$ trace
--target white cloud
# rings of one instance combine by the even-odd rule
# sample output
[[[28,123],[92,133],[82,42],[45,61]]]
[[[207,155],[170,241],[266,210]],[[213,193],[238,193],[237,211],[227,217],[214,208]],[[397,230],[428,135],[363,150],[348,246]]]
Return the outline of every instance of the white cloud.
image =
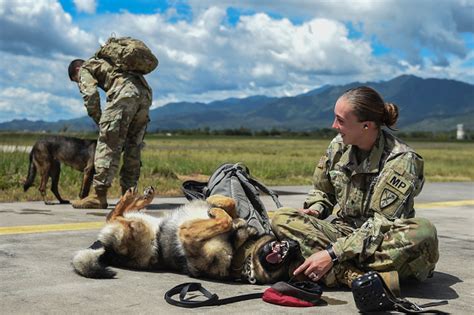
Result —
[[[0,51],[5,51],[19,55],[30,55],[48,57],[54,56],[55,54],[74,55],[89,52],[94,45],[95,41],[94,36],[87,33],[74,24],[70,15],[64,11],[60,4],[54,0],[24,0],[20,1],[0,1]]]
[[[448,60],[445,56],[451,54],[461,58],[465,57],[469,49],[465,46],[461,37],[461,32],[474,32],[473,14],[474,10],[474,1],[459,0],[439,1],[435,3],[431,0],[366,0],[310,1],[305,0],[275,1],[230,0],[190,0],[189,2],[195,12],[205,11],[209,6],[217,6],[223,8],[231,7],[240,9],[270,12],[298,20],[308,20],[316,18],[324,18],[335,21],[352,24],[365,40],[369,41],[374,37],[385,46],[398,53],[402,53],[409,63],[423,65],[422,51],[427,49],[433,53],[435,62],[446,65]]]
[[[76,10],[79,12],[83,12],[91,14],[95,13],[97,5],[96,1],[94,0],[73,0],[75,7],[76,5]]]
[[[66,97],[57,96],[47,92],[33,92],[25,88],[8,88],[0,90],[0,121],[8,121],[14,119],[20,119],[24,118],[32,120],[42,120],[53,121],[61,119],[82,116],[84,113],[84,107],[79,99],[73,99]]]

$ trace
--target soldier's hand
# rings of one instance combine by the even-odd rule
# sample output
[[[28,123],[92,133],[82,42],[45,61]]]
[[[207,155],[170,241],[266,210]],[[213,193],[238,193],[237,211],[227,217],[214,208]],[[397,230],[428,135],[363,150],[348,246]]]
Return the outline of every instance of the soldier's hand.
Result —
[[[326,250],[322,250],[315,253],[305,260],[293,273],[295,276],[303,272],[307,277],[313,281],[318,281],[332,268],[333,264],[331,257]]]
[[[319,217],[320,213],[318,210],[310,209],[299,209],[300,212],[305,214],[313,216],[317,218]]]

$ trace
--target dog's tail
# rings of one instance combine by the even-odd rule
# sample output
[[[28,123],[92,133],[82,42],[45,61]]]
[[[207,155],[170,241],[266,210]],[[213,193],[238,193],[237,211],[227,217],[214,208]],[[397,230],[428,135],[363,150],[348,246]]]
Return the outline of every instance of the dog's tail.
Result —
[[[36,167],[33,161],[34,152],[34,148],[33,148],[30,153],[29,158],[29,163],[27,179],[25,181],[23,187],[25,192],[32,186],[36,175]]]
[[[72,262],[75,272],[82,276],[89,278],[95,278],[108,279],[113,278],[117,273],[108,267],[107,258],[108,254],[105,248],[100,241],[96,241],[92,246],[86,249],[78,251],[74,256]]]

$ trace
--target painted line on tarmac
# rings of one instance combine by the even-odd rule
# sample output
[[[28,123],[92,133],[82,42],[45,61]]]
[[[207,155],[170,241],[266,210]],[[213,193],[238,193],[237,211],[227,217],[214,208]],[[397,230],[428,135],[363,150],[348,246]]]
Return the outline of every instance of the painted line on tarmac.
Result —
[[[103,227],[106,223],[101,221],[102,222],[92,222],[70,223],[59,224],[41,225],[20,226],[4,227],[0,227],[0,235],[27,234],[39,233],[54,232],[71,231],[84,230],[99,229]],[[415,203],[415,209],[424,209],[443,208],[465,206],[474,206],[474,200],[460,200],[458,201],[432,202],[428,203]],[[270,218],[273,216],[275,211],[267,211]]]
[[[457,201],[448,201],[440,202],[420,203],[416,203],[415,201],[415,209],[429,209],[447,207],[451,207],[470,206],[474,206],[474,200],[459,200]]]
[[[71,231],[84,230],[95,229],[99,229],[105,225],[105,222],[82,222],[80,223],[68,223],[60,224],[38,225],[20,226],[4,227],[0,227],[0,235],[24,234],[39,233],[52,232]]]

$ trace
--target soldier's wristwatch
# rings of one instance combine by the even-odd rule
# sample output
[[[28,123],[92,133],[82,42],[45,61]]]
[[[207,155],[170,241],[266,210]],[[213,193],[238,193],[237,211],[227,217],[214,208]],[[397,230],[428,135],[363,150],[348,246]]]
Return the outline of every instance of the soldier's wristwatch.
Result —
[[[339,260],[335,253],[333,249],[332,244],[329,244],[326,249],[330,256],[333,263],[334,264],[338,263],[339,261]]]

